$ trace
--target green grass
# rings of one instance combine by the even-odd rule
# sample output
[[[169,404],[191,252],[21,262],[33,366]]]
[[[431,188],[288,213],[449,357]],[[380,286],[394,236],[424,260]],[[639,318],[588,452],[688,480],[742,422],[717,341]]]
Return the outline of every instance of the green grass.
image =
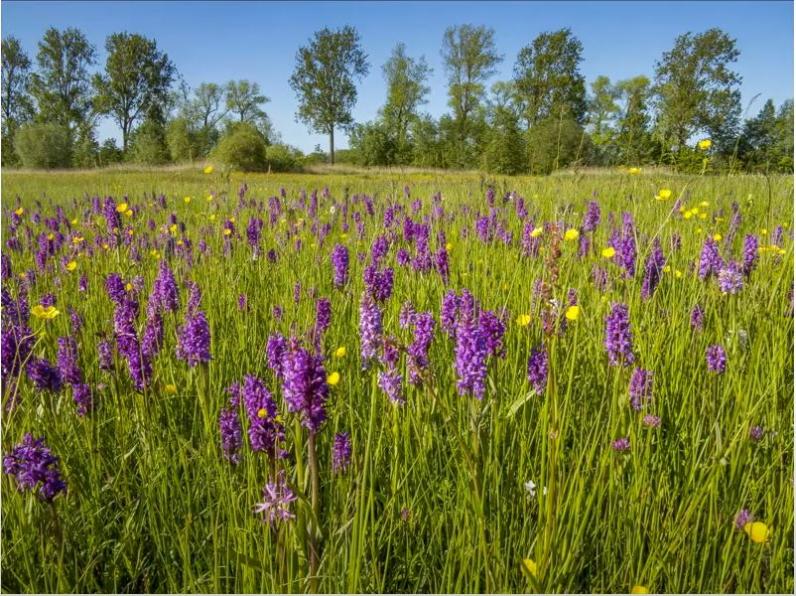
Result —
[[[165,344],[154,364],[154,383],[137,394],[118,355],[114,374],[97,369],[97,336],[112,334],[112,305],[103,288],[105,274],[144,275],[148,293],[158,266],[147,247],[136,264],[126,247],[77,256],[77,272],[50,271],[38,274],[29,301],[54,291],[61,317],[31,324],[43,333],[33,353],[55,360],[56,338],[69,334],[68,305],[85,319],[78,338],[80,362],[100,407],[84,419],[76,416],[69,389],[56,395],[40,393],[25,379],[19,385],[19,406],[2,416],[4,454],[27,432],[43,435],[60,460],[69,489],[50,506],[17,489],[7,474],[2,479],[2,590],[14,592],[304,592],[627,592],[636,583],[658,592],[793,592],[793,318],[787,314],[793,275],[793,178],[600,175],[496,179],[499,216],[514,234],[513,246],[479,241],[472,213],[487,211],[485,180],[475,174],[233,175],[231,180],[186,169],[167,172],[3,173],[3,238],[8,238],[11,211],[22,205],[27,226],[36,210],[49,217],[60,205],[89,244],[105,228],[102,217],[90,213],[90,197],[111,195],[141,209],[129,220],[135,239],[155,242],[170,213],[176,213],[194,247],[193,267],[177,255],[168,260],[177,278],[197,281],[212,333],[212,362],[192,370],[174,357],[178,318],[166,320]],[[432,214],[432,194],[441,191],[447,219],[432,224],[431,249],[441,228],[448,238],[452,289],[468,288],[485,309],[508,309],[504,359],[490,360],[485,400],[457,395],[452,342],[438,328],[431,350],[431,380],[421,388],[406,386],[407,405],[394,407],[376,385],[376,369],[363,371],[359,361],[358,308],[364,265],[356,259],[383,230],[382,215],[390,196],[410,209],[411,199],[422,199],[422,214]],[[342,381],[331,389],[328,420],[319,434],[321,557],[318,578],[308,578],[309,475],[306,470],[307,437],[284,407],[279,384],[266,366],[264,347],[270,333],[303,333],[315,323],[310,287],[332,300],[332,323],[324,342],[327,372],[340,371]],[[534,280],[551,278],[545,254],[527,259],[520,254],[521,221],[499,198],[510,189],[524,197],[535,222],[562,220],[579,227],[588,199],[598,199],[603,214],[594,245],[608,246],[608,214],[633,213],[638,234],[638,275],[630,281],[598,254],[579,259],[576,242],[563,242],[554,297],[563,302],[569,288],[576,288],[582,315],[562,333],[545,338],[532,297]],[[281,462],[298,494],[297,519],[273,532],[253,514],[272,465],[244,444],[242,462],[234,467],[221,457],[217,416],[227,400],[226,388],[249,372],[263,378],[279,403],[295,463]],[[739,295],[723,296],[714,282],[702,283],[691,268],[707,234],[728,235],[732,202],[741,207],[742,223],[729,251],[739,259],[744,235],[785,225],[785,255],[765,253]],[[604,319],[613,301],[629,304],[637,364],[654,372],[653,412],[663,418],[660,429],[646,429],[626,401],[631,368],[609,367],[603,346]],[[384,330],[405,345],[412,336],[397,324],[401,303],[438,315],[445,288],[437,274],[421,276],[396,264],[393,246],[386,261],[395,268],[394,294],[384,308]],[[305,211],[290,212],[287,222],[268,227],[267,199],[282,187],[293,202],[301,190],[329,189],[331,198],[321,200],[317,218],[334,226],[319,248]],[[244,229],[255,208],[238,208],[237,188],[246,180],[249,197],[265,203],[263,247],[280,253],[277,263],[252,259]],[[643,263],[657,233],[671,268],[649,302],[640,300]],[[543,397],[531,395],[525,367],[532,348],[544,343],[550,355],[550,379]],[[354,462],[346,474],[331,474],[330,451],[334,432],[351,432]],[[329,255],[337,241],[351,250],[351,280],[345,290],[334,290]],[[771,528],[768,543],[755,545],[732,521],[743,506]],[[367,217],[361,202],[350,206],[348,236],[330,205],[356,193],[375,197],[376,217]],[[716,342],[728,350],[728,371],[719,377],[706,372],[705,348]],[[668,215],[677,197],[690,208],[706,200],[705,219]],[[590,282],[594,263],[607,267],[613,287],[602,294]],[[240,237],[225,257],[221,224],[232,215]],[[32,251],[10,252],[14,275],[34,267]],[[692,332],[688,315],[697,302],[706,309],[704,331]],[[630,453],[614,453],[609,444],[619,436],[631,437]],[[749,440],[749,428],[759,423],[767,432],[759,444]],[[361,240],[350,217],[361,210],[366,229]],[[537,562],[536,579],[522,572],[523,558]],[[303,241],[301,252],[284,235],[291,226]],[[539,486],[533,500],[522,486],[530,478]],[[82,272],[90,277],[87,294],[76,290]],[[652,198],[664,186],[674,192],[666,202]],[[195,247],[205,237],[211,252],[202,258]],[[669,240],[677,232],[683,248],[672,253]],[[292,302],[295,282],[304,288],[299,305]],[[248,312],[236,308],[240,293],[248,296]],[[533,315],[528,328],[514,323],[524,313]],[[168,208],[159,209],[152,197],[165,194]],[[276,304],[285,308],[281,323],[271,316]],[[332,356],[338,345],[348,348],[344,359]],[[4,384],[4,405],[16,382]],[[15,294],[16,280],[3,283]],[[163,391],[173,382],[177,395]]]

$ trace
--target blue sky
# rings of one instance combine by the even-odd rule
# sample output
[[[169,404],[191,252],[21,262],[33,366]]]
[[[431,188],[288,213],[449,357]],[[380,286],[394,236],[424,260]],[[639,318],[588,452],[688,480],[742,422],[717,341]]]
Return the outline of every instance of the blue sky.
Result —
[[[96,47],[104,64],[104,39],[110,33],[125,30],[156,38],[159,46],[168,53],[189,85],[243,78],[257,81],[271,101],[265,108],[285,141],[308,152],[318,143],[326,147],[326,137],[311,134],[305,125],[295,122],[296,99],[288,83],[298,46],[305,44],[317,29],[351,24],[359,30],[372,70],[359,87],[359,99],[353,115],[358,122],[374,118],[386,94],[381,68],[397,41],[405,42],[412,56],[424,55],[434,70],[429,101],[423,108],[436,117],[447,111],[446,83],[440,55],[442,34],[447,26],[468,23],[495,28],[498,50],[505,58],[493,80],[510,78],[517,52],[540,32],[569,26],[584,45],[582,71],[588,82],[602,73],[616,80],[640,74],[652,75],[655,62],[680,33],[720,27],[737,39],[741,55],[735,67],[743,78],[742,93],[744,108],[755,94],[762,94],[750,111],[754,114],[770,96],[778,103],[793,96],[793,3],[789,2],[323,2],[292,3],[212,2],[29,2],[2,1],[2,36],[16,35],[32,58],[38,42],[47,27],[79,27]],[[113,124],[103,120],[99,130],[100,138],[121,136]]]

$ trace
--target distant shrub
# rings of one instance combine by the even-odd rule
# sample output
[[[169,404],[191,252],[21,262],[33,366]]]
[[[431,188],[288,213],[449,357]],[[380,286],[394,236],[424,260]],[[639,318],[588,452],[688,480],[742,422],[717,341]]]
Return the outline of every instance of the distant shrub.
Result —
[[[98,162],[100,167],[121,163],[124,157],[121,149],[116,144],[116,140],[113,138],[108,138],[101,145],[98,152]]]
[[[27,124],[17,130],[14,139],[14,148],[24,167],[46,169],[70,167],[71,163],[72,151],[70,134],[67,128],[58,124],[49,123],[45,124]]]
[[[191,162],[198,157],[200,152],[199,145],[199,141],[196,134],[191,128],[187,119],[183,118],[176,118],[169,123],[166,132],[166,141],[172,162]]]
[[[166,137],[164,128],[161,123],[153,119],[146,119],[134,133],[131,146],[128,157],[129,161],[140,164],[149,165],[160,165],[170,162],[169,150],[166,141]]]
[[[558,169],[564,168],[577,163],[587,163],[591,152],[591,141],[580,125],[571,118],[550,117],[533,126],[528,133],[527,149],[528,153],[528,161],[531,174],[548,174]]]
[[[252,125],[248,123],[238,123],[229,129],[220,140],[212,154],[214,159],[236,170],[243,171],[262,171],[266,169],[266,144],[263,135]]]
[[[300,151],[287,145],[281,144],[276,144],[266,147],[266,168],[273,172],[293,172],[300,171],[303,157]]]

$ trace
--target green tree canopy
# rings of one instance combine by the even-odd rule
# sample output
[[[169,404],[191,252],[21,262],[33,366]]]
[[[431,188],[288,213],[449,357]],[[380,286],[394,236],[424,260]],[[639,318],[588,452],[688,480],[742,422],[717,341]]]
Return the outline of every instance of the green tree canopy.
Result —
[[[95,61],[95,50],[80,30],[73,28],[68,28],[62,31],[54,28],[48,28],[38,46],[36,59],[37,71],[30,76],[30,91],[36,102],[38,110],[38,119],[43,122],[53,122],[66,126],[71,132],[86,118],[91,109],[91,87],[88,69]]]
[[[126,152],[131,133],[136,123],[146,116],[152,117],[156,112],[156,108],[167,104],[169,100],[169,91],[176,70],[166,54],[159,51],[156,42],[137,34],[124,33],[111,34],[106,41],[107,56],[104,74],[96,74],[93,79],[96,95],[94,101],[97,112],[111,116],[122,132],[122,150]]]
[[[348,129],[353,123],[351,111],[357,100],[356,80],[361,80],[369,71],[367,56],[362,49],[358,32],[350,25],[337,30],[323,29],[315,33],[308,45],[300,48],[296,56],[296,65],[289,83],[297,95],[299,103],[297,117],[315,131],[329,135],[330,149],[330,161],[334,164],[334,132],[337,127]]]
[[[584,77],[580,74],[579,67],[582,57],[582,44],[572,33],[569,28],[539,34],[531,43],[520,50],[514,68],[514,77],[518,98],[523,106],[523,112],[528,128],[551,116],[560,116],[562,112],[579,123],[583,123],[587,109]]]

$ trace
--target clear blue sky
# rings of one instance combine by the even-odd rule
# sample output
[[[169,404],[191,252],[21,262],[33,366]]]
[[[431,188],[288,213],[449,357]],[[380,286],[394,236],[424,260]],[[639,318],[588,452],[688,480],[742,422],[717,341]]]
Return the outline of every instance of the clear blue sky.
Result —
[[[318,143],[325,147],[327,138],[309,133],[305,125],[295,122],[296,99],[288,84],[297,49],[318,29],[349,24],[358,28],[371,65],[371,73],[359,87],[359,98],[353,115],[358,122],[373,119],[386,94],[381,69],[395,43],[405,41],[412,56],[424,55],[434,69],[427,111],[437,117],[447,111],[446,83],[440,56],[442,34],[447,26],[468,23],[494,27],[498,49],[505,57],[494,80],[510,78],[518,50],[541,32],[569,26],[584,45],[582,71],[589,82],[602,73],[616,80],[640,74],[652,75],[654,63],[680,33],[720,27],[736,38],[741,54],[736,69],[742,77],[743,108],[755,94],[763,94],[751,109],[753,115],[770,96],[778,103],[793,96],[793,2],[433,2],[318,2],[296,3],[215,2],[30,2],[2,1],[2,36],[16,35],[32,58],[38,41],[47,27],[79,27],[96,47],[104,64],[104,39],[110,33],[125,30],[156,38],[159,46],[168,53],[189,85],[243,78],[257,81],[271,101],[265,108],[285,141],[308,152]],[[100,138],[121,135],[111,122],[100,123]]]

